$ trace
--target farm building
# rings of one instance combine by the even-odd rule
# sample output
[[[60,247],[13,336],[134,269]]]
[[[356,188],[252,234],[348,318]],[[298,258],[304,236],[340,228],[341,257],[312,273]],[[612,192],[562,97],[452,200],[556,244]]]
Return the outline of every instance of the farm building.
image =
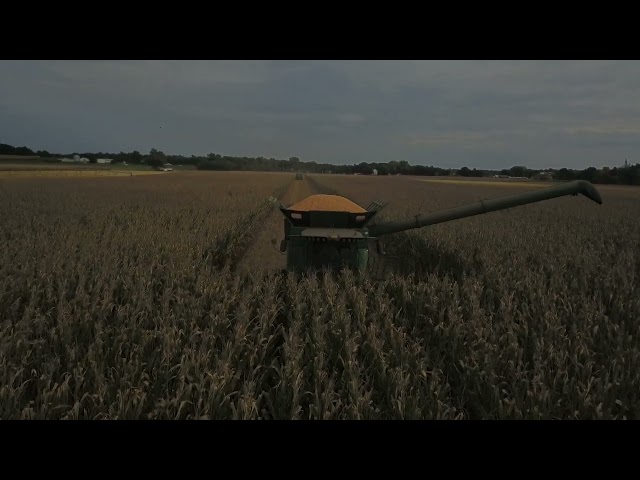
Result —
[[[100,164],[108,164],[112,163],[112,159],[97,159],[97,163]]]

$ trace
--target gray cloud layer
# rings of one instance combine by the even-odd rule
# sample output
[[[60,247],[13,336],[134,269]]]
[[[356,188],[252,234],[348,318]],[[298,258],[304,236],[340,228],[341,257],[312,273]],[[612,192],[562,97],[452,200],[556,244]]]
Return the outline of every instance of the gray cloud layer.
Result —
[[[640,61],[0,61],[0,142],[62,152],[83,151],[147,151],[151,148],[188,155],[210,153],[287,158],[294,155],[319,162],[350,163],[398,160],[449,167],[503,168],[522,163],[534,168],[567,166],[577,168],[640,162]]]

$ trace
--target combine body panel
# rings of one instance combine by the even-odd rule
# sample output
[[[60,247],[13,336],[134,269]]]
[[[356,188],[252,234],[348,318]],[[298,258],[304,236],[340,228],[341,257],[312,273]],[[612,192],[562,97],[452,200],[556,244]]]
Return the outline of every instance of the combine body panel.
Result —
[[[368,261],[368,240],[362,232],[354,229],[337,229],[290,227],[286,248],[287,254],[287,269],[299,272],[309,269],[320,269],[324,267],[335,268],[349,268],[359,270],[366,269]]]
[[[313,195],[287,208],[274,199],[285,218],[284,223],[285,237],[281,244],[280,250],[287,253],[287,270],[302,272],[309,269],[334,268],[348,268],[365,271],[369,263],[369,251],[372,244],[377,245],[381,254],[378,237],[411,229],[420,228],[435,224],[564,196],[582,194],[597,203],[602,204],[600,195],[593,185],[585,181],[575,181],[569,183],[533,191],[483,201],[473,204],[404,219],[376,224],[370,224],[376,215],[386,204],[374,201],[366,210],[348,199],[334,195]]]

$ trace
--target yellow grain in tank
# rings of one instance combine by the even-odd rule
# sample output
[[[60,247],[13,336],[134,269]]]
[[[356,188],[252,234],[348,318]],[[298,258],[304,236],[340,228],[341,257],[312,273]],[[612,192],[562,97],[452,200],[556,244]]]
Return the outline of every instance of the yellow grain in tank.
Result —
[[[338,212],[361,213],[366,213],[366,210],[355,203],[343,197],[335,195],[329,195],[319,194],[317,195],[312,195],[301,201],[289,207],[290,210],[303,211],[329,211]]]

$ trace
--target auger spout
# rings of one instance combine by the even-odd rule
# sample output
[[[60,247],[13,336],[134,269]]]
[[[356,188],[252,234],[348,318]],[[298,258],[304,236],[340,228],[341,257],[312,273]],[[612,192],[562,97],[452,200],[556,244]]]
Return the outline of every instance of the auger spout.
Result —
[[[427,214],[421,214],[408,218],[368,226],[369,236],[376,237],[391,234],[411,229],[420,228],[436,224],[523,205],[569,195],[576,195],[580,193],[598,204],[603,204],[599,191],[589,182],[584,180],[578,180],[559,185],[533,191],[480,201],[476,203]]]

